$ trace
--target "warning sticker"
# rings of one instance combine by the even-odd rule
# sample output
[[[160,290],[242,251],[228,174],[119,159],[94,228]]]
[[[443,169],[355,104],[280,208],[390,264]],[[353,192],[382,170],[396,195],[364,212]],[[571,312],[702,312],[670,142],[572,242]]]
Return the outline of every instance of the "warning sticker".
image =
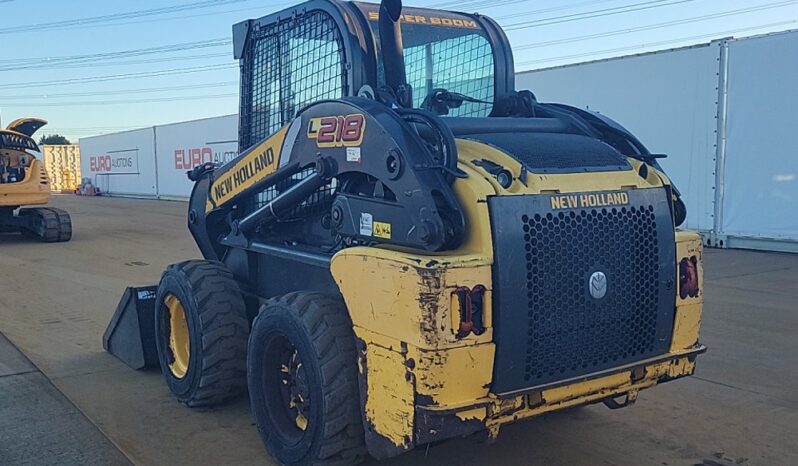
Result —
[[[373,218],[372,214],[368,213],[361,213],[360,222],[360,235],[365,236],[372,236],[373,232]]]
[[[391,223],[379,222],[374,221],[373,224],[373,236],[386,239],[391,239]]]
[[[347,162],[361,163],[361,151],[360,147],[346,147],[346,158]]]

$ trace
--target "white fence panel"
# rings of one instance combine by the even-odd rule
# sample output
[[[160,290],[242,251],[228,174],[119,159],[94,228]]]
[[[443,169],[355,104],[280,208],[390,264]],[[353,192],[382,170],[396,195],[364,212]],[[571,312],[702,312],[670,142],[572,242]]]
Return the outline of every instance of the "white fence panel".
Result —
[[[668,158],[660,162],[683,195],[688,210],[687,227],[706,231],[713,230],[715,203],[715,168],[717,133],[717,106],[720,47],[718,43],[713,44],[523,73],[516,75],[516,88],[532,90],[541,102],[559,102],[600,112],[624,125],[654,153],[668,154]]]
[[[798,72],[798,33],[785,33],[730,42],[729,49],[728,107],[724,197],[721,234],[742,237],[798,240],[798,111],[798,93],[796,87]]]
[[[237,114],[155,127],[158,170],[158,196],[170,198],[188,198],[192,188],[192,183],[185,174],[194,167],[210,161],[223,163],[235,157],[238,149],[237,132],[238,119]]]
[[[145,196],[156,196],[157,190],[154,138],[153,128],[143,129],[80,139],[81,167],[82,176],[90,178],[94,184],[104,192],[114,195]]]

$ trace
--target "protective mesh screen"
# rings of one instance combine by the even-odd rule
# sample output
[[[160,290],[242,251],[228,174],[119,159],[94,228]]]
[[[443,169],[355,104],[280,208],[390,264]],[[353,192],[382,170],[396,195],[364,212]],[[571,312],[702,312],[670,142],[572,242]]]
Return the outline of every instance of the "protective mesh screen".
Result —
[[[426,96],[433,88],[442,88],[488,102],[493,102],[494,94],[494,64],[491,46],[484,36],[477,34],[469,34],[404,49],[407,78],[414,91],[414,106],[418,108]],[[491,112],[492,104],[465,102],[458,108],[450,109],[449,116],[464,117],[485,117]]]
[[[346,81],[344,49],[340,32],[334,20],[325,12],[314,11],[255,29],[241,62],[242,68],[239,145],[242,152],[271,134],[291,120],[299,109],[318,100],[339,98],[343,96],[347,85]]]
[[[649,205],[574,212],[559,212],[522,216],[526,255],[528,327],[524,377],[525,384],[535,385],[607,368],[656,354],[659,305],[659,250],[654,207]],[[595,264],[599,264],[614,288],[601,300],[594,299],[583,290]]]

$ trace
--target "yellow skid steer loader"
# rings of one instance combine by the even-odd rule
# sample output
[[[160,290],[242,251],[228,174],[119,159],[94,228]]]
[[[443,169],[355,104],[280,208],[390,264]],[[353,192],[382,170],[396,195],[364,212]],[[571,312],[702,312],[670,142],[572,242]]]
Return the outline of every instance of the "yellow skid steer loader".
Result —
[[[498,24],[486,16],[402,6],[399,0],[384,0],[380,5],[332,0],[313,0],[281,12],[233,26],[234,55],[241,63],[240,156],[223,166],[204,164],[188,174],[194,185],[187,212],[188,226],[204,258],[170,265],[157,287],[129,288],[105,336],[106,348],[133,366],[159,365],[174,396],[188,406],[211,406],[248,391],[256,425],[269,452],[284,465],[354,464],[368,455],[384,459],[432,442],[482,431],[496,437],[503,425],[549,412],[592,403],[618,408],[632,404],[642,390],[694,373],[696,357],[706,349],[699,342],[702,296],[701,237],[678,229],[687,216],[681,197],[653,154],[625,128],[604,115],[564,105],[539,102],[533,92],[515,89],[512,49]]]

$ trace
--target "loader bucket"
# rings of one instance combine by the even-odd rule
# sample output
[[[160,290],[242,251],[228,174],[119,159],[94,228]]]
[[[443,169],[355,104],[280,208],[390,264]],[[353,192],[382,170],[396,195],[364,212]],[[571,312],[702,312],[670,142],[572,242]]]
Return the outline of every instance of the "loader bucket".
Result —
[[[129,287],[125,290],[113,316],[103,336],[103,348],[134,369],[140,369],[159,366],[155,337],[154,320],[155,302],[157,286],[147,286],[143,287]]]

